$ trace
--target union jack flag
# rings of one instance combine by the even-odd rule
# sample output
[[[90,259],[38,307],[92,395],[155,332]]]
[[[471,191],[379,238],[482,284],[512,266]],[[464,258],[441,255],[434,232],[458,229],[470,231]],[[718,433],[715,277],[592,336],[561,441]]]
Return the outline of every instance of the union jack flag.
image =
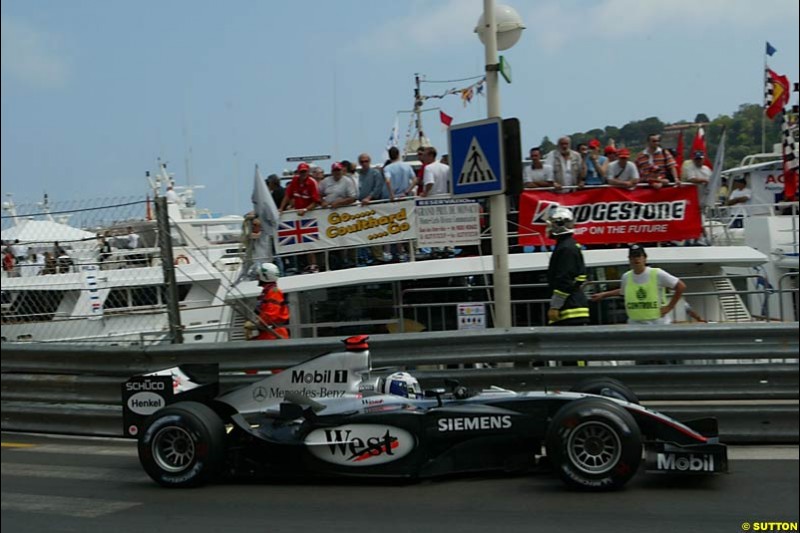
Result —
[[[279,244],[283,246],[316,242],[319,238],[319,229],[317,219],[302,219],[300,220],[280,222],[277,233]]]

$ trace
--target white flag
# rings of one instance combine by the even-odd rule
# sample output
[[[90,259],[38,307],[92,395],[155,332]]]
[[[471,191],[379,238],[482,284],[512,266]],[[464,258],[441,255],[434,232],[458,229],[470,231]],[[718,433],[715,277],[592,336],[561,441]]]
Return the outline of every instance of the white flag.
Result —
[[[262,260],[273,261],[273,247],[272,242],[278,223],[279,217],[279,213],[271,194],[260,172],[258,165],[255,168],[254,185],[253,192],[251,198],[253,205],[253,210],[260,220],[261,226],[261,236],[254,244],[253,259],[257,261]]]

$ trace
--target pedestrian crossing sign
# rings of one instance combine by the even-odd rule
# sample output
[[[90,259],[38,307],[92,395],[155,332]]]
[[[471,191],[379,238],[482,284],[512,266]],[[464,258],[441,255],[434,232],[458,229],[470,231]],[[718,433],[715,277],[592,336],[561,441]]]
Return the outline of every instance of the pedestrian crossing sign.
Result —
[[[502,119],[497,117],[450,126],[448,134],[453,197],[481,197],[504,193],[505,189],[502,131]]]

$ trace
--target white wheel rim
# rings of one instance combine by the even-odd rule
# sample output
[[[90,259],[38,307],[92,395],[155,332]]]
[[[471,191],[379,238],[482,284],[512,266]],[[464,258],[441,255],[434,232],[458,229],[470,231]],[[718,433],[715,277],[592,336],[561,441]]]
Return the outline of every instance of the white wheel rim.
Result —
[[[577,426],[570,434],[567,444],[567,450],[570,461],[574,466],[584,473],[594,475],[604,474],[610,471],[617,465],[622,453],[622,446],[618,433],[606,423],[597,421],[587,421]]]

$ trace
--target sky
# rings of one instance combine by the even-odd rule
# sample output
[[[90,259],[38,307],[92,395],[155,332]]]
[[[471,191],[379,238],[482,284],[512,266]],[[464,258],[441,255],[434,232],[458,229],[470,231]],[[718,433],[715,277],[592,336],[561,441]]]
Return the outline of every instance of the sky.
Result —
[[[197,204],[220,214],[241,214],[249,209],[255,164],[265,176],[295,166],[286,157],[330,154],[322,166],[366,152],[381,163],[395,118],[399,117],[401,142],[405,137],[412,109],[415,73],[425,79],[421,94],[431,96],[472,82],[432,83],[482,75],[485,50],[473,31],[484,6],[482,0],[227,0],[2,0],[1,159],[3,201],[10,193],[17,204],[40,201],[45,191],[53,201],[142,196],[148,192],[144,171],[156,171],[158,158],[166,162],[178,185],[202,184]],[[527,25],[518,44],[502,53],[512,66],[512,83],[500,82],[501,116],[520,118],[524,154],[543,139],[656,116],[666,122],[733,114],[742,103],[762,103],[766,40],[778,51],[767,60],[771,68],[796,83],[799,71],[798,0],[673,0],[666,2],[631,0],[507,0]],[[458,123],[486,118],[486,98],[478,95],[466,107],[458,96],[427,100],[425,108],[440,108]],[[424,131],[441,153],[447,152],[447,135],[436,111],[423,114]]]

